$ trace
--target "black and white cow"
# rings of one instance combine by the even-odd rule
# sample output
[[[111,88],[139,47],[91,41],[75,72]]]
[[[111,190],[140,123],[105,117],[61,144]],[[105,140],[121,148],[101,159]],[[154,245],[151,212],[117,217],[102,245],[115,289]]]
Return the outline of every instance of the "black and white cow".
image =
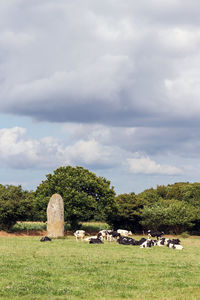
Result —
[[[103,244],[103,241],[99,238],[91,238],[89,242],[89,244]]]
[[[183,250],[183,246],[179,244],[175,244],[170,242],[167,244],[167,247],[178,250]]]
[[[118,231],[112,231],[108,232],[108,240],[111,241],[115,240],[115,241],[119,238],[120,238],[121,235],[118,233],[116,232]]]
[[[47,236],[43,237],[39,240],[42,242],[51,241],[51,240],[52,239]]]
[[[152,230],[148,230],[148,236],[151,237],[156,237],[157,239],[161,237],[164,233],[165,232],[156,231]]]
[[[132,232],[127,230],[119,229],[118,228],[117,233],[118,233],[122,236],[129,237],[127,236],[132,235]]]
[[[132,238],[120,236],[117,240],[118,243],[124,245],[135,245],[135,243],[136,241]]]
[[[85,231],[83,230],[77,230],[74,234],[75,238],[76,236],[76,241],[78,241],[80,239],[82,242],[85,237]]]
[[[145,248],[154,246],[154,242],[150,239],[148,238],[145,242],[140,245],[140,248]]]

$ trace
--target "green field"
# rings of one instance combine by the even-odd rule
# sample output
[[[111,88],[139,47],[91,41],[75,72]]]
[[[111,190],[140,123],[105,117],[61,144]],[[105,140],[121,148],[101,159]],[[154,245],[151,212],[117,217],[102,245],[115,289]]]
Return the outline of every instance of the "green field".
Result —
[[[13,227],[11,231],[14,232],[23,232],[30,233],[30,235],[32,231],[45,231],[46,229],[46,223],[42,222],[17,222]],[[81,225],[81,229],[82,229],[89,233],[92,232],[97,232],[102,229],[110,229],[109,225],[107,223],[101,222],[93,222],[89,221],[91,222],[82,222]],[[65,224],[65,231],[71,231],[70,225],[69,224]]]
[[[194,238],[182,239],[181,243],[184,247],[184,251],[179,251],[163,247],[158,247],[141,249],[137,246],[126,246],[120,245],[114,242],[111,243],[107,242],[102,245],[91,245],[85,242],[76,242],[73,236],[62,239],[55,239],[51,242],[40,243],[40,237],[8,237],[0,238],[0,299],[119,299],[200,299],[200,238]]]

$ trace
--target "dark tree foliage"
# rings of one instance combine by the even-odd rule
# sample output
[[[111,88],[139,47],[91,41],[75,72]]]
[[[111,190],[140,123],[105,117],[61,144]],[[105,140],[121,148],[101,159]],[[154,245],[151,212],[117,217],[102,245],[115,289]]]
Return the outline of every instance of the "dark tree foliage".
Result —
[[[172,232],[176,234],[183,232],[191,228],[194,224],[194,222],[198,217],[199,210],[189,204],[178,200],[173,199],[166,201],[161,201],[156,203],[151,206],[147,206],[142,210],[141,215],[142,220],[141,223],[146,229],[150,228],[156,230],[163,230],[166,232]]]
[[[150,189],[143,192],[138,195],[143,198],[149,199],[149,203],[146,203],[145,207],[143,211],[141,211],[141,217],[142,221],[140,223],[146,228],[163,229],[167,231],[173,231],[177,233],[186,230],[193,230],[200,231],[200,183],[189,183],[181,182],[165,186],[159,186],[155,189]],[[151,194],[151,197],[147,196]]]
[[[144,191],[136,195],[134,193],[126,194],[122,194],[116,197],[116,204],[117,210],[116,212],[109,221],[109,224],[113,226],[116,229],[121,227],[134,231],[152,229],[163,230],[166,232],[180,233],[184,231],[191,231],[200,232],[200,183],[185,183],[181,182],[170,185],[164,186],[165,185],[159,186],[155,189],[151,188]]]
[[[111,182],[102,177],[98,177],[93,173],[81,167],[64,166],[66,167],[61,167],[55,170],[53,174],[46,175],[47,179],[40,184],[37,188],[35,205],[37,212],[37,216],[38,220],[46,221],[46,209],[50,198],[55,192],[61,195],[64,201],[65,220],[70,223],[72,228],[76,229],[80,221],[90,220],[95,218],[99,220],[107,220],[113,212],[114,206],[114,199],[115,195],[114,188],[109,186]]]
[[[140,215],[140,210],[143,206],[143,201],[140,200],[142,199],[138,197],[133,193],[129,193],[131,194],[122,194],[118,195],[115,199],[116,203],[116,209],[115,214],[113,214],[108,221],[109,224],[115,229],[123,228],[135,232],[139,231],[142,228],[139,222],[141,220]]]
[[[24,221],[33,219],[33,199],[34,195],[33,192],[23,191],[21,186],[5,185],[7,186],[1,185],[0,186],[0,227],[3,229],[8,230],[18,221]]]

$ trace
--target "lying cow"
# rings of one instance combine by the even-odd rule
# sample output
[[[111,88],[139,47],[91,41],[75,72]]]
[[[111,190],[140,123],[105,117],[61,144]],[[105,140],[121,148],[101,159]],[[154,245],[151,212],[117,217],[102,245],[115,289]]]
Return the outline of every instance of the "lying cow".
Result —
[[[96,236],[90,236],[86,238],[84,238],[84,241],[88,242],[92,239],[96,239],[98,237]]]
[[[140,248],[145,248],[154,246],[154,242],[150,239],[148,238],[144,243],[140,245]]]
[[[103,240],[103,237],[101,233],[99,232],[97,236],[92,236],[85,238],[84,237],[84,241],[88,242],[89,241],[92,239],[98,239]]]
[[[133,238],[132,238],[120,236],[117,240],[118,243],[124,245],[136,245],[135,241],[136,242]]]
[[[89,244],[103,244],[103,241],[99,238],[91,238],[89,242]]]
[[[47,236],[43,237],[39,240],[42,242],[51,241],[51,240],[52,239]]]
[[[169,243],[166,245],[170,248],[178,250],[183,250],[183,246],[178,244]]]
[[[145,242],[146,240],[146,238],[142,238],[138,241],[135,240],[135,245],[139,245],[139,246]]]

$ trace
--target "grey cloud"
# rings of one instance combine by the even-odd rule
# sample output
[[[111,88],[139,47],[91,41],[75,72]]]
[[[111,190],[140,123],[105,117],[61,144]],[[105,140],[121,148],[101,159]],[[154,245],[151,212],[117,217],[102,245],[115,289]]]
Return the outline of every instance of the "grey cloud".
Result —
[[[197,159],[199,155],[200,135],[198,127],[179,127],[175,128],[169,127],[158,127],[160,128],[152,127],[110,127],[97,124],[94,125],[90,124],[75,124],[70,123],[63,125],[63,132],[67,132],[69,135],[71,140],[75,141],[80,139],[89,140],[95,140],[99,142],[103,145],[120,149],[123,154],[126,154],[127,157],[131,157],[131,154],[139,153],[144,156],[147,155],[156,157],[162,153],[163,157],[161,158],[165,160],[166,156],[176,156],[185,159],[189,156],[190,158]]]
[[[196,80],[198,74],[194,72],[195,67],[199,60],[198,52],[200,41],[199,28],[194,19],[198,10],[196,1],[190,1],[189,7],[187,1],[141,1],[137,3],[130,1],[89,1],[83,2],[79,0],[71,2],[61,1],[57,2],[51,1],[30,1],[16,0],[12,7],[9,1],[2,4],[0,27],[1,35],[0,41],[1,51],[1,89],[0,96],[1,102],[0,107],[2,111],[14,114],[30,116],[41,121],[60,122],[71,122],[100,123],[115,126],[175,126],[185,124],[199,125],[199,117],[200,108],[195,102],[199,92],[198,88],[193,98],[193,105],[188,113],[189,98],[180,93],[174,95],[176,90],[181,91],[184,82],[191,73],[192,80]],[[183,17],[186,11],[190,11],[187,17]],[[191,43],[191,48],[186,46]],[[189,57],[191,61],[187,63]]]

